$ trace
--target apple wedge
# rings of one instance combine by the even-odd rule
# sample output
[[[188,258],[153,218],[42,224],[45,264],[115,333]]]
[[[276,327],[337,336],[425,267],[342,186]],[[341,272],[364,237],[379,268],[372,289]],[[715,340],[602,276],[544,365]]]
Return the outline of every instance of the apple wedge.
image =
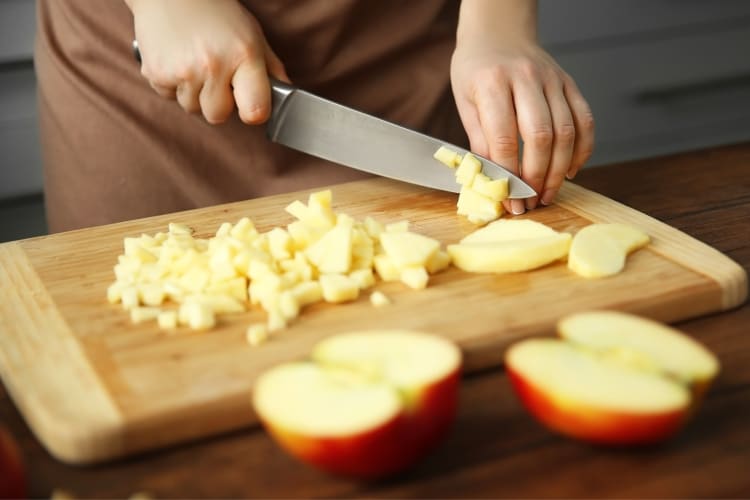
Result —
[[[665,440],[679,431],[697,406],[702,393],[718,373],[719,365],[714,355],[683,333],[653,321],[628,314],[608,311],[598,311],[572,315],[562,319],[557,326],[562,339],[531,339],[519,342],[510,347],[505,358],[508,375],[519,398],[530,413],[548,428],[568,436],[599,444],[618,445],[647,444]]]
[[[588,278],[599,278],[615,275],[624,269],[627,255],[631,252],[646,245],[650,240],[648,235],[638,229],[622,224],[591,224],[578,231],[572,241],[568,261],[568,267],[578,275]]]
[[[253,394],[253,406],[262,423],[283,449],[304,462],[331,473],[361,478],[376,478],[404,470],[435,447],[451,426],[455,416],[461,367],[461,353],[456,345],[440,337],[410,331],[390,330],[359,332],[337,335],[322,341],[313,349],[311,360],[281,364],[262,374],[256,382]]]
[[[467,272],[486,273],[500,273],[517,272],[531,270],[541,267],[566,256],[570,245],[571,235],[567,233],[558,233],[546,236],[518,240],[502,241],[492,241],[472,243],[462,243],[448,246],[447,250],[455,266]]]

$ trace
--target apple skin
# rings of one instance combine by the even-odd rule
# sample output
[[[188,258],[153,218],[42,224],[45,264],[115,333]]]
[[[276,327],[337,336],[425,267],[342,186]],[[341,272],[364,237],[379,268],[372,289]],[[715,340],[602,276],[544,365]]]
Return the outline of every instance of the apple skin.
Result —
[[[694,404],[680,410],[656,414],[621,413],[583,406],[562,405],[555,401],[553,397],[527,381],[513,369],[512,365],[506,365],[506,370],[514,390],[525,407],[536,419],[549,428],[565,435],[595,444],[614,445],[620,446],[653,444],[668,439],[683,427],[691,412]]]
[[[0,426],[0,498],[26,498],[26,484],[24,468],[20,452],[15,442],[9,432],[4,428]]]
[[[282,448],[301,461],[333,474],[362,479],[375,479],[401,472],[414,464],[434,448],[452,427],[457,411],[461,371],[459,369],[440,380],[423,389],[420,395],[405,408],[399,415],[380,426],[358,435],[338,437],[310,436],[282,428],[268,421],[261,422]]]

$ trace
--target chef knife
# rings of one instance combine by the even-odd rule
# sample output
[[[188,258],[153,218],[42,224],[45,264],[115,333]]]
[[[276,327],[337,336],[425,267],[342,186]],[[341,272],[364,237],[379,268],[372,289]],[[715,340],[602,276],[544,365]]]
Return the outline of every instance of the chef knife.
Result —
[[[446,146],[462,155],[469,151],[459,147],[325,99],[290,85],[271,79],[273,108],[267,127],[268,136],[272,141],[309,154],[363,171],[406,182],[451,192],[460,192],[460,186],[456,181],[452,169],[445,167],[432,157],[440,146]],[[508,178],[510,199],[521,199],[536,196],[535,191],[518,177],[487,158],[475,155],[482,160],[484,174],[493,179]],[[140,63],[141,56],[137,40],[133,40],[132,45],[134,58]]]
[[[370,173],[431,188],[458,193],[461,187],[456,181],[453,169],[447,167],[433,158],[433,154],[443,145],[463,155],[469,151],[464,149],[399,125],[375,117],[320,97],[290,85],[272,80],[273,110],[267,125],[267,134],[272,141],[317,157]],[[493,179],[507,178],[509,183],[509,198],[526,198],[536,196],[535,191],[515,175],[488,159],[475,155],[482,160],[484,174]]]

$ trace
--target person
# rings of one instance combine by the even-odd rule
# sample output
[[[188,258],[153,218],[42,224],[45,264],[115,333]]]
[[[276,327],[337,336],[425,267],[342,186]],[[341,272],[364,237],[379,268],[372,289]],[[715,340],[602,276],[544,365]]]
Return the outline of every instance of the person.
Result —
[[[137,0],[113,0],[93,3],[88,0],[38,0],[38,32],[35,50],[41,138],[45,170],[45,197],[50,231],[61,231],[364,178],[366,174],[269,143],[262,125],[270,111],[269,75],[343,104],[466,147],[520,174],[540,195],[534,199],[512,201],[509,207],[514,214],[551,203],[565,176],[572,178],[590,156],[594,142],[593,114],[574,81],[537,42],[536,23],[537,6],[534,0]],[[133,38],[138,40],[143,64],[134,61],[130,48]]]

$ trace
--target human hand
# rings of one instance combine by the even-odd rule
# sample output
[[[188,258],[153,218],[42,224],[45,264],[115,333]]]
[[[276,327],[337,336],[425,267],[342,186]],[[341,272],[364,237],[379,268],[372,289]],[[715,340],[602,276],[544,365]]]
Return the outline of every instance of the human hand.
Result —
[[[565,177],[573,178],[592,153],[594,141],[594,123],[591,111],[572,78],[560,68],[550,55],[535,42],[526,40],[496,40],[484,37],[461,40],[457,45],[451,64],[451,82],[460,117],[468,135],[472,151],[489,158],[514,173],[519,174],[519,132],[523,142],[523,155],[520,166],[521,176],[540,196],[525,200],[511,200],[506,209],[517,215],[540,204],[547,205],[552,202]]]
[[[269,75],[284,81],[289,81],[283,65],[268,44],[256,19],[236,0],[125,0],[134,15],[135,33],[142,59],[141,73],[160,96],[176,100],[185,111],[202,114],[209,123],[215,124],[225,121],[236,108],[242,121],[249,124],[260,124],[268,118],[271,108],[271,94]]]

